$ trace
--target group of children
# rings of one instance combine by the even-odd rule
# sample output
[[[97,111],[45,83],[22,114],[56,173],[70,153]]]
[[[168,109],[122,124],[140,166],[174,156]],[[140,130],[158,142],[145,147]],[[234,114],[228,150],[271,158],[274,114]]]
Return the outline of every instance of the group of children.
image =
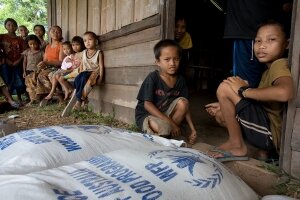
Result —
[[[217,90],[218,103],[207,105],[207,112],[216,118],[219,123],[227,128],[229,135],[228,141],[218,147],[211,149],[208,153],[215,158],[224,161],[240,159],[245,159],[247,154],[247,147],[244,142],[244,138],[252,144],[268,152],[279,151],[281,134],[283,104],[293,97],[293,85],[291,76],[284,53],[288,46],[288,40],[282,25],[274,21],[267,21],[259,27],[254,44],[254,52],[257,59],[267,67],[262,77],[258,88],[250,88],[248,82],[237,76],[229,77],[220,84]],[[34,28],[35,35],[28,35],[25,39],[25,46],[22,39],[16,35],[17,23],[12,19],[6,19],[5,24],[8,33],[0,35],[0,44],[4,46],[4,50],[1,61],[1,74],[9,90],[17,89],[17,95],[22,89],[22,78],[24,78],[27,92],[30,98],[30,104],[37,102],[43,98],[49,101],[58,91],[58,84],[64,93],[64,101],[72,96],[77,99],[73,109],[79,109],[88,102],[87,95],[95,84],[103,81],[104,68],[103,53],[98,49],[99,43],[97,35],[92,32],[86,32],[83,37],[77,36],[73,37],[71,41],[62,42],[62,29],[58,26],[52,26],[49,31],[50,43],[46,44],[43,38],[45,31],[44,27],[38,24]],[[182,135],[181,125],[183,121],[187,121],[190,131],[187,141],[193,145],[197,139],[197,133],[192,121],[189,106],[188,88],[184,77],[178,73],[182,52],[182,48],[176,40],[165,39],[158,42],[154,47],[155,61],[159,68],[148,75],[142,84],[137,96],[138,103],[135,112],[136,124],[144,132],[170,138],[176,138]],[[7,92],[0,78],[0,86],[3,93]],[[67,79],[75,78],[73,86]],[[23,59],[23,74],[21,74],[21,63]],[[13,104],[12,99],[7,97],[8,101]],[[27,44],[28,49],[23,50]]]
[[[217,97],[220,102],[207,105],[207,112],[214,116],[221,125],[227,128],[229,135],[228,141],[218,147],[215,147],[209,150],[208,154],[220,161],[243,160],[248,160],[247,154],[248,152],[244,139],[253,145],[264,151],[266,154],[279,153],[282,123],[282,114],[285,102],[293,98],[294,92],[292,79],[287,60],[284,56],[285,51],[288,47],[288,37],[285,32],[283,25],[275,21],[270,20],[262,23],[258,29],[254,44],[254,52],[257,59],[267,67],[262,77],[258,88],[250,88],[247,80],[243,80],[237,76],[229,77],[220,84],[217,90]],[[176,41],[167,39],[158,42],[154,47],[155,62],[159,66],[159,70],[150,73],[146,78],[142,84],[137,97],[138,102],[135,113],[136,123],[140,129],[144,132],[161,136],[175,138],[182,134],[180,127],[184,119],[190,127],[190,133],[187,141],[192,144],[196,142],[197,137],[197,133],[193,124],[189,110],[188,91],[184,78],[178,72],[182,49]]]
[[[28,29],[24,26],[20,26],[19,29],[21,36],[17,36],[16,32],[18,28],[17,23],[14,19],[8,18],[4,24],[8,32],[0,35],[1,55],[1,76],[5,79],[1,82],[7,86],[9,93],[16,91],[18,95],[18,99],[21,104],[22,100],[21,94],[25,94],[29,96],[30,102],[26,105],[30,105],[40,102],[46,102],[56,95],[60,97],[64,92],[64,100],[69,100],[75,88],[77,100],[74,109],[80,109],[82,105],[88,103],[87,96],[91,89],[98,81],[102,81],[104,70],[103,57],[103,53],[98,49],[99,43],[97,35],[92,32],[88,32],[84,33],[83,37],[77,36],[73,37],[71,41],[66,41],[62,42],[62,29],[58,26],[52,26],[49,30],[49,44],[44,40],[45,30],[43,25],[34,25],[34,34],[28,35]],[[21,105],[14,101],[10,102],[10,98],[6,97],[13,107],[17,108]],[[72,78],[75,79],[73,85],[67,80]]]

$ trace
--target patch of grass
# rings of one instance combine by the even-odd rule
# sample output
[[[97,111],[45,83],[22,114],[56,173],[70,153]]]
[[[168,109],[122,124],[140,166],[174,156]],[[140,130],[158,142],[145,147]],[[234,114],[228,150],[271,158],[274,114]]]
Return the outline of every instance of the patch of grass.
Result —
[[[274,164],[270,164],[263,162],[261,167],[265,169],[278,175],[280,179],[280,180],[275,186],[276,193],[279,195],[285,195],[298,199],[300,199],[300,180],[296,178],[291,176],[285,172],[280,168],[273,163]]]
[[[136,124],[129,124],[127,127],[128,130],[135,132],[139,132],[140,131]]]

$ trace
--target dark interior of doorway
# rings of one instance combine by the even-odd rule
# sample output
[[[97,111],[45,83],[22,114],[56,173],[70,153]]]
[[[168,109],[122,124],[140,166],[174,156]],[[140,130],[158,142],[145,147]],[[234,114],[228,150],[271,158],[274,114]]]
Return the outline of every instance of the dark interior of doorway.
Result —
[[[186,69],[191,73],[186,73],[189,86],[190,96],[190,107],[192,119],[198,134],[198,142],[201,142],[216,146],[220,145],[226,140],[227,136],[226,130],[218,125],[214,119],[205,111],[204,106],[209,103],[216,101],[216,90],[220,82],[226,77],[230,75],[231,66],[231,50],[229,41],[223,40],[225,14],[217,9],[209,0],[188,1],[182,0],[176,0],[176,16],[183,16],[187,22],[187,30],[192,37],[193,45],[191,56],[192,65],[208,67],[215,73],[209,73],[206,71],[199,77],[196,83],[193,80],[194,87],[190,88],[189,79],[193,79],[195,70]]]
[[[176,0],[176,16],[183,16],[187,22],[187,30],[190,34],[192,38],[193,44],[191,60],[192,65],[206,66],[210,68],[212,73],[204,72],[201,77],[197,78],[207,79],[204,88],[208,90],[211,93],[215,93],[217,87],[224,78],[230,75],[231,65],[231,48],[230,41],[224,40],[223,37],[225,14],[219,10],[208,0],[189,1],[181,0]],[[203,80],[199,80],[198,83],[197,90],[202,89],[202,87]]]

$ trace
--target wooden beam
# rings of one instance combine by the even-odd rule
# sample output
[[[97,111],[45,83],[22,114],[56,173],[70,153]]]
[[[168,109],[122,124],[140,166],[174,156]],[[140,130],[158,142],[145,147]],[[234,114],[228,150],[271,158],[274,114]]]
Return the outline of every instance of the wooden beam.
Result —
[[[142,21],[137,22],[126,26],[119,30],[112,31],[108,33],[104,34],[100,36],[100,40],[103,42],[106,41],[119,37],[131,34],[132,33],[136,32],[152,27],[160,25],[160,14],[153,16],[146,19]],[[101,27],[102,29],[102,25],[101,24]],[[102,19],[101,22],[102,23]]]
[[[101,45],[101,49],[105,51],[119,48],[136,44],[160,39],[161,33],[161,27],[159,26],[155,26],[157,27],[153,27],[137,32],[121,37],[116,38],[102,43]]]
[[[164,0],[164,4],[163,5],[165,6],[163,12],[163,16],[164,16],[162,20],[163,34],[163,38],[166,39],[164,38],[174,39],[175,23],[176,5],[176,0]],[[161,9],[163,9],[162,7]]]

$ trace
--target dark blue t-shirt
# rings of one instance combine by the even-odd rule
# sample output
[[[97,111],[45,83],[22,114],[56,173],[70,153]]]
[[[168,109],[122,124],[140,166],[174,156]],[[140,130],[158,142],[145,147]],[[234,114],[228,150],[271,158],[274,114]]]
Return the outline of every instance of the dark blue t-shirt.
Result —
[[[135,110],[135,118],[137,126],[142,130],[143,122],[146,117],[150,115],[144,108],[144,102],[149,101],[153,103],[161,112],[165,112],[169,106],[175,99],[179,97],[183,97],[188,98],[188,91],[186,83],[184,78],[180,75],[177,76],[176,82],[173,88],[170,88],[159,75],[159,71],[156,70],[148,74],[148,75],[142,84],[137,97],[138,103]]]

